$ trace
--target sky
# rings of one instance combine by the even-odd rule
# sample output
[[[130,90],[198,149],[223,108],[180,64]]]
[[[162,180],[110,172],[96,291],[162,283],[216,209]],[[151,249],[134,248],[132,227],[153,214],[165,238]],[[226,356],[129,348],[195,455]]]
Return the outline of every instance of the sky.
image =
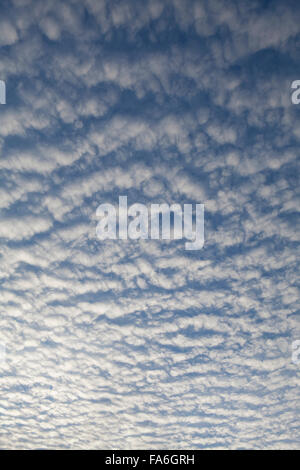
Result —
[[[291,101],[291,82],[300,79],[300,4],[298,0],[159,0],[0,0],[0,79],[6,83],[6,104],[0,105],[0,345],[0,449],[297,449],[300,441],[300,365],[291,360],[293,342],[300,339],[299,304],[299,173],[300,108]],[[98,240],[96,209],[102,202],[117,205],[119,196],[128,196],[128,203],[205,204],[205,242],[202,250],[186,251],[183,240]]]

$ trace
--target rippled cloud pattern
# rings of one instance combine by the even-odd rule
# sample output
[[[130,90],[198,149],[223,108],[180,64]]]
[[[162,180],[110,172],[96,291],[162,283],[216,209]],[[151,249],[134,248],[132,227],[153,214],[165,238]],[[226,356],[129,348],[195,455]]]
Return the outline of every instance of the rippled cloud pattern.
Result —
[[[4,449],[175,449],[259,449],[298,448],[300,440],[299,413],[300,368],[291,359],[293,342],[300,339],[299,308],[299,178],[300,108],[291,101],[291,82],[300,79],[300,5],[298,1],[224,0],[65,0],[2,0],[0,22],[0,79],[6,83],[6,104],[0,105],[0,341],[3,354],[0,363],[0,447]],[[100,203],[117,204],[119,195],[126,195],[129,203],[205,204],[205,244],[201,251],[186,251],[182,240],[98,240],[96,236],[96,210]]]

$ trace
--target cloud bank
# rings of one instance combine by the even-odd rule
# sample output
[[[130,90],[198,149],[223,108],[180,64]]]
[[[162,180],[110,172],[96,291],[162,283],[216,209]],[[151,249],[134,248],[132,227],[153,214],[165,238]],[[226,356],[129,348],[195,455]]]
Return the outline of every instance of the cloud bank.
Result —
[[[0,107],[0,300],[0,342],[6,345],[6,359],[0,363],[0,448],[190,449],[295,448],[299,445],[299,367],[291,362],[291,341],[300,338],[299,311],[299,108],[291,103],[291,82],[299,77],[300,6],[297,1],[196,1],[190,0],[138,1],[70,0],[66,1],[14,0],[1,3],[0,45],[1,49],[0,78],[7,83],[7,104]],[[119,195],[128,195],[128,203],[205,203],[205,246],[200,252],[186,252],[182,241],[97,240],[95,210],[101,202],[117,203]]]

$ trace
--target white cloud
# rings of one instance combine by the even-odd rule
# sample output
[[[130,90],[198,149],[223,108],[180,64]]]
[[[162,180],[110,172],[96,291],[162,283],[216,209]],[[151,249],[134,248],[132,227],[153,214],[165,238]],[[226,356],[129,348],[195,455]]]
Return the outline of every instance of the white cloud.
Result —
[[[260,4],[241,1],[238,8],[232,3],[167,0],[158,2],[71,0],[67,2],[14,0],[0,27],[0,46],[4,46],[0,73],[9,85],[8,103],[0,109],[1,236],[0,342],[6,343],[6,361],[0,364],[1,448],[277,448],[298,446],[296,402],[299,394],[299,372],[291,360],[290,342],[299,335],[297,272],[297,251],[299,236],[295,219],[299,204],[297,189],[297,110],[289,103],[289,75],[295,72],[299,11],[288,3]],[[192,254],[185,252],[183,243],[156,241],[99,241],[95,236],[96,208],[102,201],[116,203],[121,194],[127,194],[129,203],[205,203],[205,249]]]

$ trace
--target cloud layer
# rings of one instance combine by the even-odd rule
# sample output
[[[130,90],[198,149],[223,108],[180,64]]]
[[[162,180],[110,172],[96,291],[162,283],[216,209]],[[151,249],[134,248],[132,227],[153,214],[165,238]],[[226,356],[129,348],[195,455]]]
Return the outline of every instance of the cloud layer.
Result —
[[[72,0],[64,1],[15,0],[2,2],[0,33],[0,79],[7,81],[7,104],[0,107],[0,300],[0,342],[6,345],[6,359],[0,363],[0,448],[94,448],[98,449],[295,448],[299,445],[299,367],[291,362],[291,341],[300,338],[299,311],[299,108],[291,103],[291,82],[299,77],[300,6],[297,1],[195,1],[191,0],[137,1]],[[119,195],[128,195],[128,203],[205,203],[205,247],[199,252],[186,252],[183,241],[99,241],[95,236],[97,206],[105,201],[117,205]]]

